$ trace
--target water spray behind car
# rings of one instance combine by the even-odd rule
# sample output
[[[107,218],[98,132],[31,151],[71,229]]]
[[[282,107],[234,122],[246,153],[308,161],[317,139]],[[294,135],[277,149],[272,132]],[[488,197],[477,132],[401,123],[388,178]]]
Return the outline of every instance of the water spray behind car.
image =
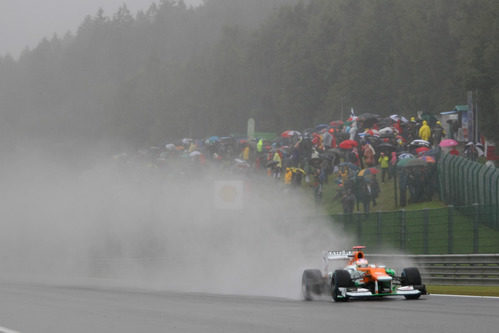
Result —
[[[274,296],[298,298],[302,270],[308,266],[319,251],[332,245],[345,246],[352,242],[339,230],[334,230],[331,221],[322,213],[318,214],[309,197],[300,195],[298,191],[285,193],[273,181],[266,178],[247,179],[231,178],[218,170],[191,170],[180,162],[170,164],[167,170],[151,168],[137,161],[124,163],[116,160],[106,160],[84,168],[74,168],[37,154],[26,154],[21,158],[13,158],[3,166],[0,182],[3,190],[0,248],[3,279],[41,281],[58,284],[93,284],[167,290]],[[214,199],[216,182],[243,181],[244,200],[241,209],[231,210],[216,209]]]

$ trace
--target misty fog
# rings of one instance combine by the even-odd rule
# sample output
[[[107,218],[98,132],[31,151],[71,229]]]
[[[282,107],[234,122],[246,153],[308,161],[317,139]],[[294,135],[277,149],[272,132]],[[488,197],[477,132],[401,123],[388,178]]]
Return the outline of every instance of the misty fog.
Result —
[[[321,250],[350,247],[352,243],[338,230],[334,231],[328,219],[319,217],[309,198],[298,192],[283,192],[278,184],[257,176],[246,181],[243,210],[216,210],[213,204],[215,180],[239,179],[239,176],[215,169],[186,174],[186,165],[171,161],[162,169],[150,168],[144,163],[128,164],[109,158],[84,171],[79,171],[45,159],[39,154],[17,157],[3,164],[0,182],[2,193],[0,208],[2,212],[0,243],[2,278],[19,281],[135,287],[150,289],[291,297],[298,297],[302,269],[312,267],[321,268]]]

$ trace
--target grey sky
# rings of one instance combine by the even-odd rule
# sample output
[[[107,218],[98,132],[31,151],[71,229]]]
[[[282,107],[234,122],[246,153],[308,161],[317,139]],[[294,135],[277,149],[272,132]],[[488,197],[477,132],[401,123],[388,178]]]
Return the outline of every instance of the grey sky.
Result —
[[[106,15],[110,15],[114,13],[118,7],[125,2],[132,13],[136,13],[137,10],[146,9],[154,2],[159,2],[159,0],[0,0],[0,56],[9,53],[15,57],[27,46],[31,48],[37,45],[40,40],[44,37],[50,37],[55,33],[62,35],[69,30],[74,32],[87,14],[94,15],[101,6],[104,10]],[[202,0],[186,0],[186,4],[198,4]]]

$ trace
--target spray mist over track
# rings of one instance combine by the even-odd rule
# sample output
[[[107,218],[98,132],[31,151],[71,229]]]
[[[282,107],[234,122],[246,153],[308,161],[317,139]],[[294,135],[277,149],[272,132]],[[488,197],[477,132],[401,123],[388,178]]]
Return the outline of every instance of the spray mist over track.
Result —
[[[187,170],[185,164],[177,165],[172,161],[162,168],[149,168],[142,164],[133,165],[115,161],[107,161],[83,172],[34,156],[3,165],[0,181],[2,191],[0,203],[1,215],[0,252],[1,278],[62,283],[101,281],[132,287],[166,290],[289,297],[298,297],[302,269],[321,267],[320,256],[322,250],[348,248],[352,243],[325,218],[317,216],[317,211],[308,197],[298,191],[285,191],[272,180],[263,176],[245,178],[244,206],[241,210],[215,210],[214,205],[214,181],[239,178],[235,175],[219,170]]]

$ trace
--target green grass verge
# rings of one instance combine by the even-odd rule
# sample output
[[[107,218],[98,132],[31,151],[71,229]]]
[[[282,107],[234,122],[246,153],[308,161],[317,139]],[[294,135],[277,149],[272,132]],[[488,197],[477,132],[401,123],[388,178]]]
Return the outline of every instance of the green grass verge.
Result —
[[[455,286],[433,285],[427,285],[427,291],[431,294],[441,294],[462,295],[485,296],[495,296],[499,297],[499,286]]]
[[[402,209],[395,205],[395,191],[393,178],[383,183],[378,179],[380,187],[380,193],[378,198],[376,207],[371,207],[371,212],[382,211],[390,211]],[[323,189],[323,201],[325,210],[330,214],[340,214],[343,212],[340,199],[336,200],[332,200],[337,195],[337,191],[340,187],[335,183],[335,178],[330,175],[328,184],[325,185]],[[405,210],[420,210],[426,208],[443,208],[447,207],[443,201],[439,201],[436,194],[433,201],[410,204],[404,207]],[[397,191],[397,197],[399,194]],[[361,207],[360,206],[362,212],[362,205]]]
[[[385,249],[404,249],[405,252],[415,254],[442,254],[449,253],[449,231],[452,236],[451,241],[452,253],[473,253],[473,212],[469,209],[455,209],[453,221],[452,230],[449,229],[448,207],[442,202],[437,200],[413,204],[404,207],[406,220],[406,243],[402,243],[401,220],[401,209],[395,207],[394,196],[394,185],[392,180],[380,185],[381,191],[376,207],[371,207],[371,213],[367,215],[356,213],[349,217],[343,216],[340,200],[333,200],[339,187],[331,177],[329,183],[324,188],[323,207],[327,213],[332,216],[335,222],[344,227],[346,232],[356,237],[359,244],[365,245],[372,250],[381,251]],[[480,223],[479,232],[478,253],[499,253],[499,231],[484,225]],[[425,214],[428,214],[429,222],[425,227]],[[427,213],[423,210],[427,208]]]

